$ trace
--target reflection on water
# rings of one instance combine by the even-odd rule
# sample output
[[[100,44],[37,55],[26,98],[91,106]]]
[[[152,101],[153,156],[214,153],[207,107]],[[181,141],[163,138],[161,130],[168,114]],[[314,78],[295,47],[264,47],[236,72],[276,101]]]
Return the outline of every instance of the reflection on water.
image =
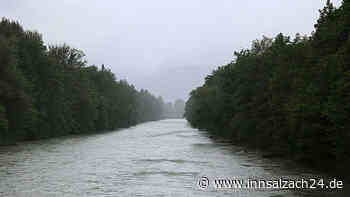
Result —
[[[296,191],[289,191],[267,190],[263,191],[241,190],[218,190],[212,187],[205,190],[199,188],[197,183],[200,176],[206,176],[210,178],[232,178],[236,177],[241,179],[256,178],[269,179],[322,177],[322,174],[300,167],[291,161],[279,160],[270,160],[262,157],[259,153],[251,152],[224,142],[214,142],[203,132],[189,127],[184,119],[168,120],[146,123],[127,129],[96,135],[67,137],[33,142],[27,142],[20,145],[0,148],[0,196],[60,196],[198,196],[267,196],[271,197],[304,196],[316,197],[329,196],[350,196],[346,189],[337,192],[311,191],[302,190]]]

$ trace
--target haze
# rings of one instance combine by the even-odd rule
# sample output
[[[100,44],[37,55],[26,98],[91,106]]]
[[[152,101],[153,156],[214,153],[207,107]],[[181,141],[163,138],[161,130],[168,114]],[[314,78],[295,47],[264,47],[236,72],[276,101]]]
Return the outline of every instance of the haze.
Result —
[[[250,46],[251,41],[264,35],[272,37],[281,32],[287,35],[293,36],[297,33],[310,34],[313,30],[313,26],[319,15],[318,10],[324,6],[326,1],[314,0],[310,1],[300,0],[289,1],[273,0],[266,1],[250,0],[243,1],[223,0],[216,1],[210,0],[179,0],[175,1],[161,0],[138,1],[134,0],[122,1],[63,0],[59,1],[32,0],[1,1],[0,15],[18,21],[28,30],[37,30],[43,34],[44,41],[50,44],[59,44],[66,43],[84,51],[87,56],[89,64],[99,65],[104,64],[114,72],[118,79],[124,79],[133,84],[139,89],[144,88],[156,95],[161,95],[166,101],[172,101],[178,98],[186,99],[190,90],[203,83],[203,78],[216,67],[230,62],[233,58],[233,52]],[[340,6],[341,0],[332,1],[336,6]]]

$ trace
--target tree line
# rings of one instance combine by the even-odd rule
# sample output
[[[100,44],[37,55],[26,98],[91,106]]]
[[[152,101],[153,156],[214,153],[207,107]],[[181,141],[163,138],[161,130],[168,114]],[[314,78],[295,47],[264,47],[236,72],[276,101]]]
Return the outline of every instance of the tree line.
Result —
[[[103,65],[100,69],[96,66],[88,66],[84,58],[84,53],[80,50],[72,48],[66,44],[57,46],[45,46],[41,35],[37,32],[23,30],[22,26],[16,22],[3,18],[0,23],[0,144],[7,144],[22,140],[30,140],[72,134],[102,131],[131,126],[141,122],[156,120],[160,119],[162,114],[162,108],[164,104],[161,98],[157,98],[145,90],[136,90],[134,86],[123,80],[117,80],[114,74]]]
[[[334,169],[345,172],[350,162],[350,44],[350,0],[344,0],[339,8],[335,8],[329,0],[326,6],[320,12],[320,17],[311,36],[302,36],[298,33],[293,39],[280,33],[273,39],[265,37],[260,40],[253,41],[251,49],[242,50],[234,53],[236,58],[227,65],[221,66],[206,77],[204,85],[192,91],[186,105],[185,117],[195,127],[206,129],[215,135],[227,137],[240,144],[266,150],[317,166],[330,170]]]

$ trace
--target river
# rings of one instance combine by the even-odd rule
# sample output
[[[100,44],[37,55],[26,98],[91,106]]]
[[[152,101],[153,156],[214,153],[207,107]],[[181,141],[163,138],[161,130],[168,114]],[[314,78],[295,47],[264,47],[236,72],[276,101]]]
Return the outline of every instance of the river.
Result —
[[[214,140],[203,131],[191,128],[184,119],[172,119],[145,123],[129,128],[100,134],[77,136],[71,136],[23,143],[12,146],[0,147],[0,196],[27,197],[55,196],[59,197],[88,196],[94,197],[103,196],[159,196],[196,196],[200,197],[211,196],[243,196],[272,197],[309,196],[313,197],[334,196],[350,196],[346,189],[339,189],[334,192],[321,190],[261,189],[244,189],[216,188],[213,182],[214,178],[234,178],[246,180],[255,179],[276,180],[280,178],[294,179],[324,177],[320,173],[299,166],[292,161],[265,158],[259,153],[241,148],[224,141]],[[207,177],[208,183],[203,185],[202,177]]]

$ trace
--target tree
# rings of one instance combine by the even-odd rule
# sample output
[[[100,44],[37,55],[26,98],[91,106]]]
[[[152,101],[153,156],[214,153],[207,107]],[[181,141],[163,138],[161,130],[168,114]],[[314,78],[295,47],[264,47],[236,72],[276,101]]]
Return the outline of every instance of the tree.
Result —
[[[161,119],[162,100],[155,97],[146,90],[137,91],[133,86],[124,81],[118,81],[113,73],[104,64],[100,70],[95,66],[88,66],[85,58],[85,54],[80,50],[72,48],[66,44],[46,47],[40,34],[36,32],[26,31],[17,23],[3,18],[0,24],[0,144],[12,143],[21,140],[30,140],[70,134],[75,134],[108,130],[130,126],[145,121]]]
[[[331,162],[344,163],[344,165],[337,165],[337,168],[345,170],[350,162],[349,154],[350,142],[349,134],[350,128],[350,107],[349,103],[350,73],[350,1],[345,0],[340,8],[336,8],[328,1],[324,9],[320,11],[320,17],[315,27],[315,31],[310,37],[297,35],[293,42],[289,37],[279,34],[273,39],[265,37],[261,40],[254,40],[251,49],[242,50],[234,53],[236,57],[230,64],[218,68],[205,78],[205,84],[192,91],[185,107],[185,116],[192,125],[199,128],[204,128],[216,135],[227,137],[240,144],[273,151],[281,155],[288,155],[296,159],[318,166],[322,164],[326,165]]]

